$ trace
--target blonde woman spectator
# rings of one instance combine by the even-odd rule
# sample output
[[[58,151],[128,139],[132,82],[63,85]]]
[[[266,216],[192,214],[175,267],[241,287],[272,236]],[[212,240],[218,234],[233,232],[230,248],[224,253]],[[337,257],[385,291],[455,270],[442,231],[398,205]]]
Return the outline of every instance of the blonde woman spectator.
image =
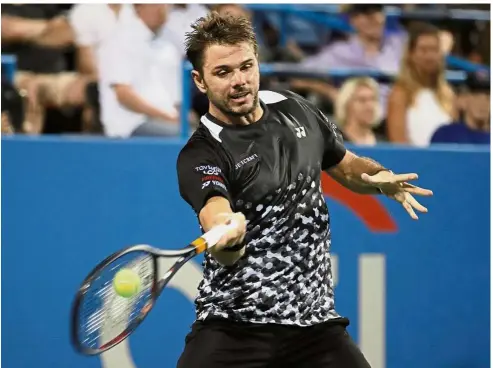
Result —
[[[345,140],[358,145],[367,145],[371,146],[384,139],[374,133],[373,128],[380,124],[382,119],[382,111],[379,102],[379,87],[375,80],[367,77],[349,79],[342,85],[335,103],[335,118]]]
[[[439,126],[449,123],[454,120],[456,113],[454,104],[455,100],[454,92],[445,79],[444,55],[441,46],[439,30],[432,25],[420,24],[410,31],[407,45],[398,77],[389,97],[387,113],[387,126],[389,140],[394,143],[401,143],[419,146],[428,146],[433,133]]]

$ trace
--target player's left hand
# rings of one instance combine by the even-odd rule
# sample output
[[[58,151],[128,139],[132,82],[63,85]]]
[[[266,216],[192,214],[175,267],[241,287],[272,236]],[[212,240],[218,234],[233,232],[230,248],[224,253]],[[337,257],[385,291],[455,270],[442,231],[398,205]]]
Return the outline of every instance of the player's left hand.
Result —
[[[362,180],[371,185],[380,189],[381,192],[390,198],[399,202],[413,219],[417,220],[418,218],[414,210],[424,213],[428,212],[427,208],[421,205],[412,195],[432,196],[433,192],[430,190],[418,187],[408,183],[410,181],[418,179],[418,175],[414,173],[404,174],[395,174],[389,171],[383,170],[374,175],[362,174],[361,176]]]

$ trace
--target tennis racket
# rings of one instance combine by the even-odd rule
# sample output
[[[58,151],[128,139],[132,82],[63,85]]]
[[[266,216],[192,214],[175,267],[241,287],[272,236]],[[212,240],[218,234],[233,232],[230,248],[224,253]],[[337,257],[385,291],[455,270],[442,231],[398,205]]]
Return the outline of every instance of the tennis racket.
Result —
[[[72,306],[71,317],[71,339],[75,350],[84,355],[97,355],[112,348],[128,337],[143,321],[152,309],[163,290],[180,268],[193,257],[216,245],[222,236],[238,225],[235,221],[229,224],[217,226],[192,242],[184,248],[177,250],[163,250],[147,245],[134,245],[114,253],[105,259],[92,270],[83,282],[76,295]],[[141,286],[138,293],[128,298],[120,297],[113,289],[113,279],[116,273],[124,268],[133,270],[140,276]],[[160,257],[171,258],[179,257],[172,267],[159,279],[158,261]]]

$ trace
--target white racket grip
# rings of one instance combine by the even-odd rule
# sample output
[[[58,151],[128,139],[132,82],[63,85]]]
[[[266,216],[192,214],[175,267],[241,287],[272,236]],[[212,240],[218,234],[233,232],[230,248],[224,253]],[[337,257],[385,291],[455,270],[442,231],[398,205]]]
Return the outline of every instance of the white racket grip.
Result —
[[[229,231],[236,228],[239,224],[235,221],[232,221],[228,224],[218,225],[202,235],[201,237],[205,240],[207,244],[207,248],[213,247],[214,246],[218,243],[222,236],[226,234]]]

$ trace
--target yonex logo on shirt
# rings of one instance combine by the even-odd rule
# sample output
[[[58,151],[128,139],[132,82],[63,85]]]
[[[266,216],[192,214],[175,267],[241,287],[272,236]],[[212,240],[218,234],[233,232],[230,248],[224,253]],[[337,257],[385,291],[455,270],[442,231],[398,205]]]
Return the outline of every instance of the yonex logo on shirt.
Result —
[[[212,186],[216,186],[221,188],[222,189],[226,191],[227,189],[225,185],[221,181],[215,180],[208,180],[210,181],[203,182],[201,190],[202,189],[204,189],[208,187],[212,184]]]
[[[306,135],[305,128],[303,127],[299,127],[295,128],[297,133],[297,137],[299,138],[303,138],[307,136]]]

